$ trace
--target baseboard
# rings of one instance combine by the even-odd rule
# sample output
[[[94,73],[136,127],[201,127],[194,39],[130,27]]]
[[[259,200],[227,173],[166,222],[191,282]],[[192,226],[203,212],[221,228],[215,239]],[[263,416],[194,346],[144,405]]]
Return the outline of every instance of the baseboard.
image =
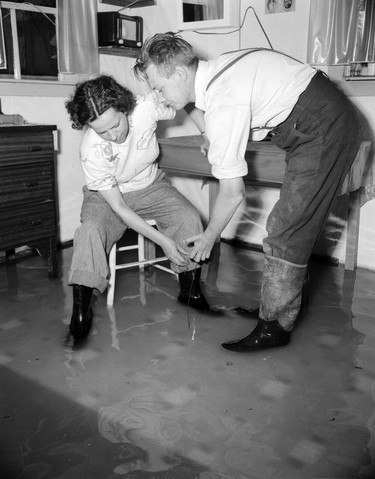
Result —
[[[39,255],[36,249],[28,246],[20,246],[22,247],[14,248],[15,252],[14,257],[15,260],[35,255]],[[68,240],[70,241],[61,242],[57,242],[57,249],[59,250],[71,247],[73,246],[73,240]],[[6,254],[6,250],[2,250],[1,252],[0,250],[0,264],[5,262],[7,261]]]
[[[263,249],[261,245],[243,241],[238,239],[229,239],[221,238],[221,242],[229,244],[233,246],[239,247],[253,251],[263,253]],[[315,262],[326,263],[338,266],[341,264],[338,258],[331,257],[327,255],[316,254],[312,253],[312,260]]]
[[[57,248],[60,249],[64,249],[70,247],[74,246],[73,245],[73,240],[67,240],[69,241],[62,242],[58,242],[57,244]]]
[[[221,238],[221,242],[229,244],[238,247],[258,252],[263,253],[263,249],[261,245],[243,241],[238,239],[231,239]],[[326,255],[316,254],[312,254],[312,260],[316,262],[326,263],[338,266],[345,263],[341,263],[338,258],[331,257]],[[38,255],[35,249],[26,246],[24,247],[16,248],[15,258],[21,258],[35,254]],[[61,250],[68,248],[73,247],[73,240],[66,241],[57,243],[57,249]],[[6,262],[6,255],[5,251],[0,251],[0,263]],[[364,269],[368,269],[372,270],[371,268],[367,268],[361,267]]]

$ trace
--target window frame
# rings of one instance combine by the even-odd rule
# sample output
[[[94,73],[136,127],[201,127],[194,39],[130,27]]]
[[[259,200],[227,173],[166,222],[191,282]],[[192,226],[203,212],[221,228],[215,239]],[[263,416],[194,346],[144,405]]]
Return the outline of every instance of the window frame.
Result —
[[[41,6],[36,6],[32,4],[22,3],[16,3],[9,1],[0,1],[0,8],[4,8],[9,9],[10,13],[13,48],[14,68],[14,73],[12,78],[0,78],[0,82],[18,80],[23,82],[34,81],[43,82],[48,81],[59,82],[57,75],[55,80],[50,77],[46,77],[45,79],[42,77],[30,79],[31,78],[24,79],[22,78],[21,69],[19,49],[18,35],[16,15],[16,10],[29,11],[37,13],[54,15],[55,19],[56,37],[58,29],[57,26],[58,19],[57,12],[57,8]],[[57,55],[59,54],[57,50]]]

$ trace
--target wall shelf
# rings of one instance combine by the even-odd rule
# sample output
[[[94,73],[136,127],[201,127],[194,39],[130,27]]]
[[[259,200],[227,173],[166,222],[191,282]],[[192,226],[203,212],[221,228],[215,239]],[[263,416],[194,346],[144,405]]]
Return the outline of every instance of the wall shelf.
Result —
[[[133,58],[137,58],[140,52],[140,48],[122,47],[104,46],[106,47],[99,47],[99,52],[100,54],[113,55],[129,57]]]
[[[344,80],[349,81],[360,81],[358,80],[365,81],[375,81],[375,62],[352,62],[344,66],[343,76]]]
[[[375,81],[375,76],[360,76],[352,77],[348,76],[350,77],[344,77],[344,80],[347,81]]]
[[[135,4],[135,0],[100,0],[100,4],[101,3],[118,6],[125,8],[130,7],[136,8],[140,7],[156,5],[156,0],[138,0]]]

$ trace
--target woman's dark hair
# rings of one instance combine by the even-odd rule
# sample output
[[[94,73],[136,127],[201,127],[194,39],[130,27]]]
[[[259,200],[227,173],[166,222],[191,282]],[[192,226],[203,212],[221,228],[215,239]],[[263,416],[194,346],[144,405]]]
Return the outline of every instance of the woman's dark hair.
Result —
[[[159,33],[147,39],[144,44],[133,68],[135,76],[141,80],[147,79],[146,72],[147,67],[154,64],[158,70],[164,77],[169,78],[175,71],[177,66],[183,66],[189,68],[197,69],[199,59],[195,54],[191,45],[180,36],[172,32],[166,33]]]
[[[115,81],[111,76],[105,75],[101,75],[94,79],[83,82],[77,85],[74,93],[70,100],[66,101],[65,106],[69,114],[72,124],[72,128],[80,130],[89,122],[93,121],[110,108],[128,114],[132,112],[136,103],[136,99],[132,92]]]

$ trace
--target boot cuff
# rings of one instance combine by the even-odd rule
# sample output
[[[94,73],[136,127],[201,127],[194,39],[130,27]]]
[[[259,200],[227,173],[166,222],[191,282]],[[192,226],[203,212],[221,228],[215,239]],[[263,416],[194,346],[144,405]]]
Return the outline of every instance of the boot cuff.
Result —
[[[265,259],[268,261],[278,261],[281,263],[297,268],[305,268],[309,265],[307,263],[302,265],[300,264],[293,263],[281,258],[275,257],[276,256],[265,255]]]

